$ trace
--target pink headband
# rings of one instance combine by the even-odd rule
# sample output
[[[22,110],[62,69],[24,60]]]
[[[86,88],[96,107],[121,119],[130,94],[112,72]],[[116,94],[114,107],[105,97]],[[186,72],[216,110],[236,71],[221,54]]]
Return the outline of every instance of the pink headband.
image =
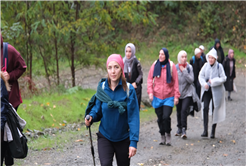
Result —
[[[125,77],[124,70],[124,65],[123,60],[121,56],[122,55],[117,54],[113,54],[109,56],[107,60],[107,66],[105,67],[108,67],[108,64],[112,61],[113,61],[117,62],[120,66],[121,67],[123,76]]]

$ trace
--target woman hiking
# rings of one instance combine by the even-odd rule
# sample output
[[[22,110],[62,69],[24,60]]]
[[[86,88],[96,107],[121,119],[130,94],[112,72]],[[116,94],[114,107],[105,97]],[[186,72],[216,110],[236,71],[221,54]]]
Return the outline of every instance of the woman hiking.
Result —
[[[229,49],[228,54],[226,57],[225,61],[223,63],[224,70],[227,77],[225,84],[224,83],[226,91],[228,91],[228,101],[232,101],[231,94],[231,93],[233,90],[234,79],[236,78],[235,65],[234,51],[231,49]]]
[[[187,62],[187,55],[186,51],[183,50],[179,52],[178,57],[178,63],[176,66],[178,75],[179,89],[180,94],[179,101],[176,108],[177,108],[177,119],[178,125],[177,123],[178,130],[175,136],[180,136],[180,134],[183,139],[187,138],[186,134],[187,126],[187,111],[192,102],[193,90],[194,87],[192,86],[194,79],[193,69],[191,65],[188,63]]]
[[[179,91],[178,78],[177,71],[175,65],[169,59],[169,54],[167,49],[166,48],[162,48],[159,52],[159,59],[153,63],[149,71],[147,82],[147,90],[149,97],[150,101],[152,101],[152,105],[155,109],[155,112],[158,118],[158,121],[159,131],[161,135],[161,140],[160,145],[165,145],[170,146],[171,144],[171,117],[173,107],[178,104],[179,99],[180,95]]]
[[[130,84],[126,82],[124,74],[124,64],[121,55],[117,54],[113,54],[108,57],[107,62],[107,66],[108,78],[101,81],[97,89],[95,105],[94,105],[89,114],[91,119],[87,120],[85,117],[85,125],[90,126],[92,122],[96,122],[101,121],[99,128],[99,132],[97,133],[98,139],[98,150],[100,162],[102,166],[112,166],[113,158],[115,153],[118,166],[126,166],[130,165],[130,158],[136,154],[137,148],[137,143],[139,139],[139,111],[138,102],[136,94],[134,87]]]
[[[139,109],[140,109],[141,100],[142,90],[142,84],[141,86],[143,79],[143,75],[142,68],[140,63],[137,59],[135,55],[136,50],[134,44],[130,43],[128,43],[125,47],[125,57],[123,58],[124,66],[124,72],[127,83],[128,82],[132,84],[136,91],[138,101]]]
[[[217,52],[213,47],[208,53],[206,56],[207,61],[204,65],[199,74],[199,81],[202,87],[201,94],[202,101],[204,106],[201,111],[203,115],[202,115],[204,123],[204,131],[201,137],[208,137],[208,114],[213,115],[212,124],[213,122],[210,138],[215,138],[215,131],[217,124],[217,123],[221,122],[225,120],[226,113],[225,100],[225,90],[224,85],[223,85],[226,80],[226,76],[223,67],[220,63],[217,62]],[[212,102],[212,109],[211,106],[209,111],[209,109],[210,101]]]

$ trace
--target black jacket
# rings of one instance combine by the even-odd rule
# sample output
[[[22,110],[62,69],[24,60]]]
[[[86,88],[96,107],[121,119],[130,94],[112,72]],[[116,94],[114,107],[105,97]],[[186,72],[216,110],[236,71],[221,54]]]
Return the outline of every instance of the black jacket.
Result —
[[[131,83],[135,82],[138,85],[142,84],[143,80],[143,74],[141,65],[139,61],[135,58],[134,58],[132,66],[131,74],[129,76],[128,73],[125,73],[125,77],[127,82]]]
[[[227,79],[225,83],[224,82],[225,88],[228,91],[233,91],[233,79],[236,78],[235,65],[235,61],[234,57],[232,60],[233,62],[233,66],[232,75],[230,75],[230,59],[228,57],[228,55],[227,55],[224,62],[223,61],[223,65],[225,73],[225,74],[227,77]]]
[[[202,61],[201,57],[200,59],[195,58],[195,62],[194,63],[192,57],[190,60],[190,66],[191,64],[193,68],[194,78],[194,82],[195,84],[198,80],[198,76],[201,69],[205,63],[205,61]]]
[[[222,64],[224,60],[225,56],[224,55],[223,48],[221,46],[220,40],[216,38],[215,41],[215,43],[213,47],[212,46],[210,50],[213,48],[217,51],[218,57],[217,61]],[[216,48],[216,44],[219,43],[220,43],[220,46],[217,50]]]

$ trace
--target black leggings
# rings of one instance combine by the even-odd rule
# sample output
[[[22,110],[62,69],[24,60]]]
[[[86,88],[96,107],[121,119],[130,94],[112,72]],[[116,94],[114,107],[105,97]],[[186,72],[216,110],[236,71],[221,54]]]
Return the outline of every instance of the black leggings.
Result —
[[[178,121],[177,126],[179,128],[185,128],[187,131],[187,110],[189,107],[191,100],[192,102],[192,97],[187,97],[183,99],[179,99],[179,102],[177,106],[177,123]]]
[[[155,109],[155,113],[156,113],[158,118],[157,122],[159,127],[159,133],[160,131],[161,135],[164,135],[166,133],[170,133],[172,129],[171,128],[171,117],[170,117],[172,113],[172,110],[173,108],[169,106],[163,106]]]
[[[120,166],[130,166],[130,158],[128,158],[129,154],[129,148],[130,142],[129,138],[119,142],[114,142],[110,141],[106,138],[99,132],[97,133],[98,139],[98,150],[101,166],[112,166],[113,158],[115,153],[116,157],[117,165]]]
[[[211,87],[209,90],[204,92],[203,96],[202,100],[203,98],[204,106],[203,113],[204,127],[206,131],[208,127],[209,116],[208,113],[209,115],[209,109],[210,101],[212,101],[212,113],[214,110],[213,98],[212,94]]]

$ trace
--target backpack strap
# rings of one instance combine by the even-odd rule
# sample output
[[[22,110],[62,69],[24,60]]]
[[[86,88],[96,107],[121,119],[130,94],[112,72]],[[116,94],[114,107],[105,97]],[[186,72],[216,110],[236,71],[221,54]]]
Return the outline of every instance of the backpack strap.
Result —
[[[204,62],[203,56],[199,57],[201,58],[202,62]]]
[[[8,43],[7,42],[3,42],[3,65],[5,69],[5,71],[7,71],[8,59]]]
[[[131,84],[127,82],[127,88],[126,90],[127,96],[128,99],[129,97],[130,85]],[[104,91],[105,87],[105,80],[102,84],[102,88]]]
[[[195,56],[192,56],[193,64],[195,63]]]

